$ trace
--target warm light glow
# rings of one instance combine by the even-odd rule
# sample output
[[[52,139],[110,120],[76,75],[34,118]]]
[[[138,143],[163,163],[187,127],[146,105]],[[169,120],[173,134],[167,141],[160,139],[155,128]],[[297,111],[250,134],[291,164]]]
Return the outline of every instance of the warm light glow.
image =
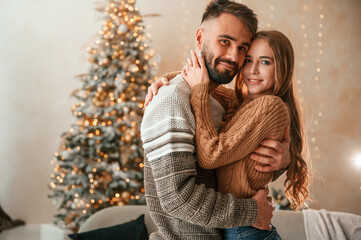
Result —
[[[361,169],[361,152],[357,152],[359,153],[354,154],[353,159],[354,163],[357,168]]]

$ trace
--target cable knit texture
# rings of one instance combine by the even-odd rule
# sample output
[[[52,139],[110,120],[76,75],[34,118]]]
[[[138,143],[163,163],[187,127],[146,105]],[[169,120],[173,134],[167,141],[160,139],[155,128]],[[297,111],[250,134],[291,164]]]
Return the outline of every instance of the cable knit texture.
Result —
[[[202,169],[198,165],[195,153],[195,134],[196,130],[195,119],[190,105],[191,90],[179,74],[170,82],[169,86],[162,87],[146,109],[141,126],[141,133],[145,154],[145,165],[144,170],[146,199],[150,214],[158,228],[158,232],[152,233],[149,239],[203,239],[222,239],[221,228],[227,228],[239,226],[253,225],[257,217],[257,202],[253,199],[238,199],[230,194],[225,195],[215,191],[216,186],[215,171]],[[211,98],[209,103],[212,107],[213,119],[217,126],[222,119],[225,110],[217,101]],[[209,116],[212,122],[211,112]]]
[[[260,189],[266,187],[269,182],[273,179],[273,172],[267,173],[260,172],[255,169],[257,163],[250,158],[250,154],[255,150],[262,140],[268,139],[281,141],[284,135],[284,131],[290,120],[289,113],[287,106],[280,98],[272,95],[266,95],[258,98],[252,101],[245,100],[235,113],[233,117],[228,119],[218,133],[212,121],[210,112],[209,101],[208,85],[204,84],[198,84],[192,90],[191,104],[195,113],[197,126],[196,131],[196,141],[198,161],[200,166],[207,169],[217,169],[218,190],[223,193],[231,193],[240,198],[250,198]],[[218,91],[214,94],[219,95],[216,99],[229,99],[229,91]]]

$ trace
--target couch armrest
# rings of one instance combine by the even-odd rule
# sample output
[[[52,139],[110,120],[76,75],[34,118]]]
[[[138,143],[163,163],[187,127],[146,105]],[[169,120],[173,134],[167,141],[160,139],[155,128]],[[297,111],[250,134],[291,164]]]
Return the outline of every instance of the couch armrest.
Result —
[[[292,239],[302,240],[306,240],[306,235],[305,230],[304,219],[302,211],[277,210],[276,210],[272,219],[272,223],[276,228],[283,240]]]

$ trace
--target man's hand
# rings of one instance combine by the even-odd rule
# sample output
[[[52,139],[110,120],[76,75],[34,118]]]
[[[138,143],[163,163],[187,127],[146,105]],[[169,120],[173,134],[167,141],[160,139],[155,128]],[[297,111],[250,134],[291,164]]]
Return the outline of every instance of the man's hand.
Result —
[[[257,191],[257,192],[252,198],[256,200],[258,208],[258,213],[256,221],[253,226],[254,227],[263,230],[269,230],[273,227],[269,224],[271,224],[271,220],[273,216],[273,212],[275,208],[275,207],[272,203],[271,204],[267,198],[269,191],[265,189],[262,189]]]
[[[260,145],[250,156],[253,160],[266,165],[256,165],[256,170],[263,172],[270,172],[285,169],[289,166],[291,159],[289,148],[291,139],[289,131],[290,127],[287,125],[284,137],[282,142],[271,140],[266,140],[262,141]]]

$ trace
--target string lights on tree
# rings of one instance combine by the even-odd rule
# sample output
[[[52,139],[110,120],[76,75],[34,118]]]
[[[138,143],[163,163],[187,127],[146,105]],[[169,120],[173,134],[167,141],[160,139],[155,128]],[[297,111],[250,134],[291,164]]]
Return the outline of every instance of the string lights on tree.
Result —
[[[154,59],[154,50],[150,49],[149,41],[144,32],[143,22],[138,9],[135,5],[135,0],[115,0],[109,2],[109,6],[105,9],[104,20],[95,45],[88,48],[90,67],[89,73],[80,76],[83,83],[82,87],[74,92],[73,96],[77,99],[77,103],[71,108],[75,119],[69,131],[62,135],[63,143],[51,162],[54,167],[49,186],[51,192],[49,196],[56,203],[58,212],[55,216],[55,223],[61,227],[76,229],[92,214],[101,209],[114,205],[145,204],[143,177],[143,152],[139,129],[143,113],[144,98],[148,87],[155,78],[157,63]]]

